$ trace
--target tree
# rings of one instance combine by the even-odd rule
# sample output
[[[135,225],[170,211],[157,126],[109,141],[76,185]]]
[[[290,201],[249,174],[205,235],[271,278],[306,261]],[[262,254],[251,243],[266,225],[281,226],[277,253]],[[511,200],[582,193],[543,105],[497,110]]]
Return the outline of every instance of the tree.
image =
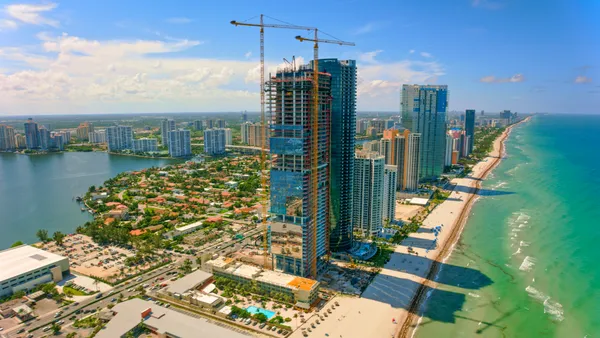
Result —
[[[90,193],[95,191],[96,189],[97,188],[93,185],[91,186],[90,186],[88,190]]]
[[[181,267],[180,265],[180,270],[181,270],[186,274],[187,274],[191,273],[192,269],[192,262],[190,259],[186,259],[183,263]]]
[[[76,332],[69,332],[71,333],[67,334],[66,338],[74,338],[78,335],[77,334]]]
[[[65,237],[65,236],[62,232],[58,231],[53,234],[53,239],[57,245],[62,246],[63,244],[63,240]]]
[[[60,334],[61,328],[62,330],[61,326],[56,323],[54,323],[51,325],[51,329],[54,335],[58,335],[59,332]]]
[[[48,231],[44,229],[41,229],[36,232],[36,235],[41,242],[46,243],[49,239],[48,235]]]
[[[19,240],[19,241],[14,242],[11,246],[11,248],[13,248],[24,244],[23,242]]]
[[[262,313],[258,313],[253,316],[253,318],[262,323],[266,322],[268,319],[266,315]]]

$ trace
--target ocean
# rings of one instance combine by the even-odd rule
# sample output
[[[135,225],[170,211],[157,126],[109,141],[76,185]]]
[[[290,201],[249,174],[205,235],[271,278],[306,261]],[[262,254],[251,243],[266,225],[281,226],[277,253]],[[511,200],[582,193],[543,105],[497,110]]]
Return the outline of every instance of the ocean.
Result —
[[[89,213],[80,211],[80,205],[73,201],[73,197],[85,194],[91,185],[100,185],[105,181],[121,172],[177,163],[169,159],[156,159],[114,155],[96,152],[81,153],[69,152],[31,156],[0,152],[0,250],[19,240],[29,244],[37,241],[35,234],[39,229],[47,229],[50,235],[57,231],[72,233],[79,226],[93,218]]]
[[[473,207],[460,241],[451,256],[443,265],[453,268],[442,269],[439,276],[439,291],[430,293],[430,299],[422,309],[423,316],[414,337],[600,337],[600,248],[600,208],[599,204],[600,172],[600,116],[566,115],[539,115],[513,129],[506,143],[506,157],[483,184],[481,195]]]

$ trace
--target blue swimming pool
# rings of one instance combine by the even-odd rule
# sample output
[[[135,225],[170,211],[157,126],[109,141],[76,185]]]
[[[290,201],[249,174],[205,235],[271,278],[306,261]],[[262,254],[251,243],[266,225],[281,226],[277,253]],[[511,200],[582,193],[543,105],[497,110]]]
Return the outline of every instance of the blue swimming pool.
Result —
[[[264,314],[269,320],[277,314],[275,312],[253,306],[250,306],[244,309],[253,315],[259,313],[261,313]]]

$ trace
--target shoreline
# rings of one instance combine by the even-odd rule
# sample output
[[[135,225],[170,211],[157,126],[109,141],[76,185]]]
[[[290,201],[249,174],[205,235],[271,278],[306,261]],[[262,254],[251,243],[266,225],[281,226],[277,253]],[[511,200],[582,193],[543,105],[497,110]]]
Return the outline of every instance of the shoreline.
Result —
[[[421,317],[421,308],[426,305],[431,291],[434,287],[443,263],[450,257],[456,244],[459,240],[466,225],[468,217],[475,202],[478,198],[478,194],[486,177],[500,164],[506,151],[505,142],[508,138],[512,130],[512,128],[530,120],[531,116],[508,127],[494,142],[494,148],[483,161],[478,162],[473,168],[472,174],[461,180],[469,180],[473,182],[469,187],[469,191],[464,193],[468,196],[457,217],[452,223],[449,233],[444,238],[440,238],[441,246],[432,261],[427,272],[419,286],[413,295],[409,305],[406,311],[399,330],[395,336],[400,338],[413,337],[418,327]],[[456,193],[455,189],[452,194]],[[428,218],[433,215],[429,214]],[[440,206],[448,202],[446,201]]]

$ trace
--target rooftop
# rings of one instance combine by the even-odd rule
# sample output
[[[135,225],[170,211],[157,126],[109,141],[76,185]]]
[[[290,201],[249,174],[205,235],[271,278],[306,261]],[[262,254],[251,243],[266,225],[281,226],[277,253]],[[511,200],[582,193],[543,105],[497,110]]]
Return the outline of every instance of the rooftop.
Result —
[[[295,277],[289,284],[288,282],[288,286],[302,290],[306,291],[310,291],[317,283],[315,280],[299,277]]]
[[[185,231],[191,229],[198,228],[196,227],[201,227],[203,223],[200,221],[193,223],[180,227],[176,228],[176,230],[181,231]]]
[[[171,293],[177,293],[181,294],[189,290],[194,288],[199,285],[202,284],[212,277],[212,274],[209,273],[202,270],[197,270],[175,281],[167,287],[167,291]]]
[[[186,337],[207,337],[236,338],[247,337],[247,335],[234,331],[225,328],[221,325],[205,319],[188,316],[172,310],[161,307],[151,302],[136,298],[117,304],[112,310],[116,314],[96,336],[98,338],[109,338],[120,337],[140,323],[143,313],[150,309],[150,313],[144,318],[143,323],[155,329],[160,334],[169,334],[169,336]]]
[[[22,245],[20,246],[0,251],[0,281],[8,280],[36,269],[51,265],[63,260],[67,260],[68,258],[44,251],[28,245]]]

